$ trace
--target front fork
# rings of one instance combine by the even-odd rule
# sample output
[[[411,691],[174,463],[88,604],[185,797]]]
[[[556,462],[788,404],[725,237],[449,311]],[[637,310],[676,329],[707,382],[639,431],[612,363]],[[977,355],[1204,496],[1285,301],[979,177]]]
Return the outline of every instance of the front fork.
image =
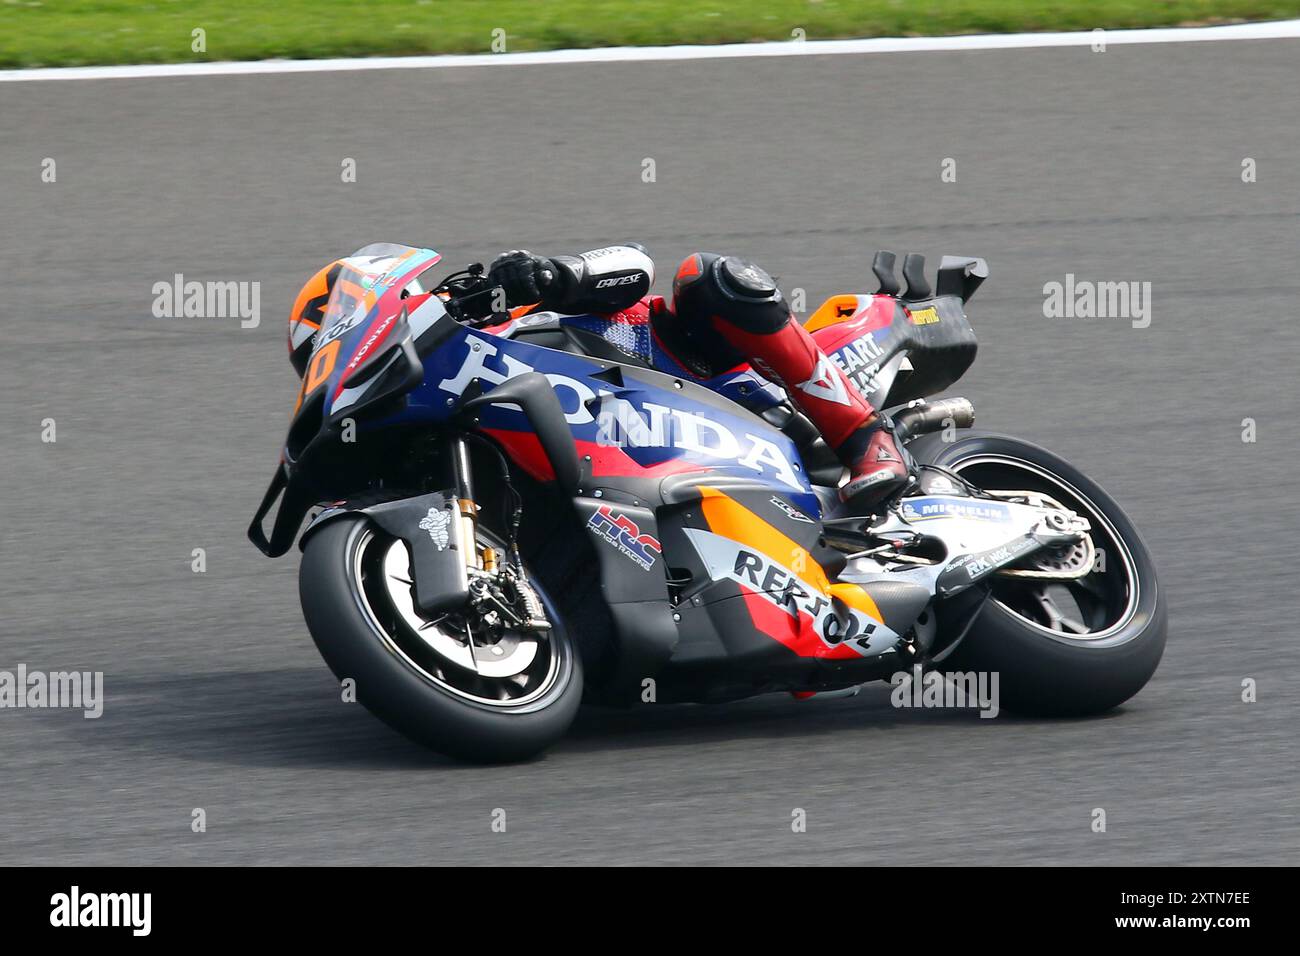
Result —
[[[477,543],[477,517],[479,508],[475,501],[471,460],[468,443],[463,435],[456,435],[451,442],[451,471],[450,480],[454,496],[454,519],[457,524],[458,542],[461,546],[468,574],[472,576],[475,571],[496,573],[498,558],[495,549],[485,546],[480,550]]]
[[[451,485],[454,496],[454,516],[472,598],[477,603],[489,602],[509,616],[515,616],[515,612],[500,602],[496,589],[498,573],[513,581],[513,586],[523,601],[523,614],[518,620],[519,624],[534,631],[548,631],[551,626],[539,599],[527,579],[516,541],[510,540],[512,562],[508,558],[504,568],[497,567],[500,557],[492,546],[478,547],[477,525],[479,508],[474,497],[472,466],[468,442],[464,435],[458,434],[451,439]]]
[[[453,489],[455,518],[458,524],[458,535],[462,544],[467,568],[471,570],[481,570],[485,562],[480,557],[477,546],[477,506],[474,500],[472,471],[468,443],[461,434],[452,438],[451,451],[451,485]]]

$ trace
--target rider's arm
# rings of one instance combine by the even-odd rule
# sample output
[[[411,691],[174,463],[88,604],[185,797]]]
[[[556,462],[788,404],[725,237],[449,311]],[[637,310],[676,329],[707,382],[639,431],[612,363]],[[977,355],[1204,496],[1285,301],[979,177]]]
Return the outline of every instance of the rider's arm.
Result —
[[[643,247],[633,242],[600,248],[579,254],[544,258],[522,250],[505,253],[492,263],[489,277],[504,288],[511,305],[539,302],[544,309],[572,314],[614,312],[632,305],[648,292],[654,277],[653,262]]]

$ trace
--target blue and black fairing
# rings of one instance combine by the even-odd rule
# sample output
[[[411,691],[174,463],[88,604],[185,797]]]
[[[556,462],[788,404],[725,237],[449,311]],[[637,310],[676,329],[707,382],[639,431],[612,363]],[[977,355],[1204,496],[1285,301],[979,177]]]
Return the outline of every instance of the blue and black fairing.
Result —
[[[534,372],[544,375],[558,397],[564,418],[576,447],[580,449],[611,449],[628,458],[627,472],[595,475],[596,465],[583,454],[582,488],[639,491],[642,500],[655,500],[658,478],[639,475],[639,469],[698,468],[762,480],[799,499],[800,508],[818,508],[796,446],[787,436],[751,412],[702,385],[653,370],[573,354],[468,329],[451,319],[436,349],[424,358],[424,380],[408,396],[407,407],[391,420],[441,424],[453,417],[471,385],[482,395],[519,376]],[[490,432],[531,432],[530,422],[516,406],[483,404],[476,426]]]

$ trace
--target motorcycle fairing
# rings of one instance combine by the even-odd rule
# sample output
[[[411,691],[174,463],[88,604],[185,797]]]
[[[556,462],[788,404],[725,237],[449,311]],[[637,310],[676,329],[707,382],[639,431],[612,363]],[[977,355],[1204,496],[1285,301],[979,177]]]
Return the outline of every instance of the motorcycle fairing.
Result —
[[[657,528],[666,567],[670,574],[680,636],[664,679],[704,669],[727,669],[733,673],[785,671],[794,686],[808,680],[809,667],[854,674],[885,659],[928,601],[929,594],[914,586],[868,588],[837,580],[844,555],[824,543],[822,523],[764,485],[742,479],[688,475],[666,480]]]
[[[325,267],[305,286],[291,316],[289,346],[302,379],[279,464],[247,533],[251,541],[268,556],[279,556],[289,549],[306,512],[325,495],[311,480],[311,460],[329,445],[343,418],[370,411],[416,387],[423,374],[416,343],[446,311],[434,297],[418,292],[418,277],[442,258],[434,250],[377,242]],[[261,524],[279,499],[279,505],[269,537]],[[319,297],[328,289],[327,304],[320,306]]]
[[[463,603],[470,596],[464,552],[473,546],[465,540],[464,524],[460,519],[454,492],[449,489],[420,496],[370,504],[343,502],[327,507],[314,517],[302,534],[303,541],[324,525],[345,515],[358,512],[364,513],[381,529],[406,543],[412,561],[412,597],[415,606],[425,613],[434,614]]]
[[[286,551],[302,517],[314,501],[307,475],[313,451],[330,449],[343,419],[354,417],[359,432],[405,425],[450,425],[461,413],[462,400],[470,393],[484,394],[514,378],[538,371],[552,384],[581,464],[581,488],[626,493],[630,500],[658,503],[658,482],[670,475],[699,472],[759,478],[809,512],[820,516],[820,507],[792,440],[756,415],[703,386],[653,370],[609,362],[485,334],[455,322],[436,297],[420,294],[403,298],[401,292],[436,260],[436,252],[417,250],[398,259],[380,258],[371,277],[358,281],[340,274],[321,335],[309,361],[280,465],[249,530],[250,538],[266,553],[276,555]],[[519,465],[540,481],[554,480],[555,470],[532,424],[518,407],[488,404],[477,411],[477,427],[497,440]],[[260,525],[282,491],[284,496],[269,540]],[[402,406],[389,410],[384,399],[402,397]],[[382,407],[382,415],[363,414]]]
[[[964,313],[963,300],[957,295],[934,296],[920,301],[905,301],[882,295],[846,295],[832,297],[810,318],[807,327],[819,345],[876,408],[886,408],[918,398],[932,396],[955,382],[973,362],[977,348],[975,335]]]
[[[299,300],[328,285],[331,293],[315,327],[307,312],[313,313],[319,297],[309,299],[305,312],[296,308],[290,327],[290,347],[295,353],[311,344],[294,412],[296,417],[309,409],[311,417],[328,418],[345,405],[357,406],[359,386],[366,381],[377,381],[376,373],[392,365],[394,354],[411,337],[404,319],[411,283],[442,258],[435,251],[379,242],[362,248],[352,255],[334,262],[309,282]],[[354,389],[341,405],[338,398],[348,388]],[[421,296],[408,302],[422,305],[428,296]]]
[[[738,590],[756,628],[800,656],[839,659],[873,656],[891,648],[900,636],[886,625],[882,613],[869,593],[856,584],[833,583],[816,555],[816,525],[805,530],[792,524],[780,529],[722,490],[701,485],[698,514],[687,519],[683,531],[703,564],[708,583],[693,594],[703,605],[733,598]]]
[[[680,636],[668,595],[666,558],[663,554],[655,511],[626,501],[582,496],[573,500],[577,520],[592,542],[599,567],[602,594],[615,625],[611,639],[616,647],[613,670],[605,679],[607,696],[634,698],[646,677],[658,674],[674,652]]]
[[[804,471],[797,449],[788,437],[752,413],[698,384],[648,369],[589,358],[467,329],[447,318],[437,348],[424,357],[424,382],[409,394],[407,408],[391,421],[441,423],[454,416],[459,402],[475,382],[486,396],[497,385],[533,371],[545,375],[555,389],[582,465],[582,488],[625,492],[642,501],[657,501],[659,481],[670,475],[697,471],[756,478],[795,498],[804,509],[820,515],[819,504]],[[484,406],[477,426],[500,442],[523,468],[541,481],[554,476],[523,413],[509,406]]]

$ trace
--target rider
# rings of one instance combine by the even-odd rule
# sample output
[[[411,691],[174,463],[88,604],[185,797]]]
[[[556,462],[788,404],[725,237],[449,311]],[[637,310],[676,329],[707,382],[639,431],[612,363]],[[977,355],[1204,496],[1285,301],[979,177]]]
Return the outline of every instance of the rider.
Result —
[[[825,353],[792,314],[774,279],[757,264],[735,257],[698,252],[687,257],[676,270],[671,303],[647,295],[654,278],[654,264],[643,246],[629,242],[582,253],[546,258],[521,249],[503,253],[490,265],[489,278],[504,289],[509,306],[538,304],[546,310],[567,314],[613,314],[641,303],[654,315],[657,327],[693,345],[726,369],[747,360],[767,378],[781,385],[798,408],[809,418],[851,473],[840,491],[842,499],[867,509],[885,498],[906,480],[908,472],[888,418],[873,408],[857,387]]]

